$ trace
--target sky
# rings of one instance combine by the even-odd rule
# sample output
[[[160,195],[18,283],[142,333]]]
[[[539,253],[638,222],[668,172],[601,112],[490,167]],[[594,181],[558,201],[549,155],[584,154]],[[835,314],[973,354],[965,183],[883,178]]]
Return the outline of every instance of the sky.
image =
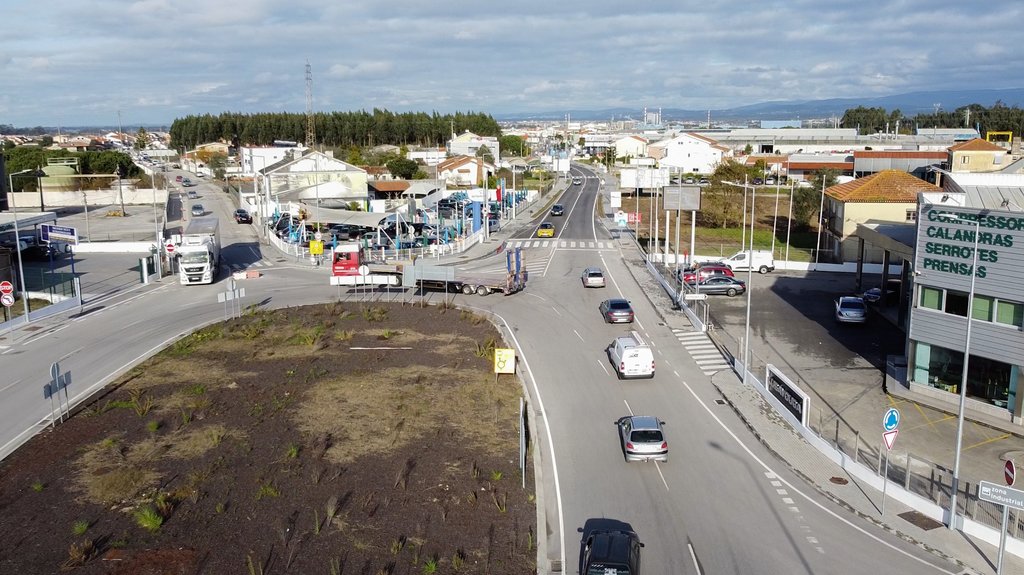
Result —
[[[353,0],[2,0],[0,10],[0,123],[19,127],[106,125],[170,124],[175,118],[208,113],[305,112],[307,62],[311,66],[313,110],[326,112],[383,109],[395,112],[484,112],[500,118],[501,114],[626,107],[640,117],[643,108],[719,109],[768,101],[881,96],[919,91],[1024,88],[1024,1],[993,0],[983,3],[942,0],[866,0],[842,2],[824,0],[748,1],[639,0],[635,1]]]

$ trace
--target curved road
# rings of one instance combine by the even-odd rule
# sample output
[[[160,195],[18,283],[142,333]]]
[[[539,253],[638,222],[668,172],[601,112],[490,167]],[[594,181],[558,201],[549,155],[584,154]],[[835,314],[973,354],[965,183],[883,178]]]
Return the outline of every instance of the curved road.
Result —
[[[681,349],[633,278],[621,247],[593,217],[600,180],[587,171],[583,186],[571,186],[561,199],[567,215],[548,219],[556,224],[557,241],[526,249],[528,263],[535,261],[529,291],[509,298],[468,296],[461,302],[489,309],[506,321],[528,367],[528,383],[542,395],[544,430],[550,434],[555,453],[548,453],[548,442],[536,442],[546,464],[543,480],[548,556],[562,558],[565,574],[578,571],[580,528],[612,523],[630,525],[647,545],[642,553],[645,574],[808,573],[957,573],[957,568],[843,511],[810,487],[764,449],[728,407],[715,403],[719,397],[708,379]],[[0,447],[1,458],[46,424],[50,408],[41,391],[52,361],[71,374],[70,397],[84,397],[114,379],[118,374],[199,325],[222,320],[225,309],[216,296],[225,289],[223,281],[210,286],[180,286],[169,277],[159,287],[115,297],[88,307],[80,317],[45,320],[19,332],[17,340],[2,353],[6,381],[0,389],[0,438],[18,437]],[[604,324],[596,309],[602,299],[620,296],[631,300],[638,316],[634,326],[654,348],[658,375],[652,380],[618,381],[603,349],[624,327]],[[324,269],[285,265],[262,269],[265,277],[246,283],[246,304],[261,303],[275,307],[331,300],[339,291],[327,285]],[[629,413],[656,415],[665,421],[671,455],[667,463],[626,464],[612,422]],[[253,227],[227,225],[224,229],[227,263],[250,262],[261,256]],[[602,266],[610,283],[606,289],[584,290],[578,279],[583,267]],[[480,270],[500,268],[504,256],[493,256],[467,264]],[[231,208],[224,199],[214,210],[225,217]]]

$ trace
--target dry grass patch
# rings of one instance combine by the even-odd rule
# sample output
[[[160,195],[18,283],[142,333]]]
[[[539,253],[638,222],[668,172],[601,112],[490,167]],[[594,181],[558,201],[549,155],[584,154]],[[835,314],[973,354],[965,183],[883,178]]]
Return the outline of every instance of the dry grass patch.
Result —
[[[371,374],[353,374],[335,378],[313,386],[292,414],[302,432],[313,435],[329,434],[339,439],[326,453],[327,459],[339,463],[348,462],[364,455],[387,453],[427,434],[456,433],[464,440],[489,450],[500,447],[506,449],[515,442],[515,430],[499,423],[514,418],[518,407],[519,387],[510,382],[495,383],[486,371],[474,368],[456,369],[442,367],[413,366],[388,369]]]
[[[165,456],[178,459],[189,459],[202,456],[211,450],[217,447],[226,440],[240,440],[245,438],[245,434],[239,430],[233,429],[227,429],[224,425],[214,424],[201,427],[188,427],[164,439],[169,443]]]
[[[415,331],[409,330],[377,329],[365,329],[361,333],[373,338],[387,341],[389,345],[402,346],[411,346],[415,344],[424,342],[431,343],[434,336]]]
[[[122,445],[117,437],[111,437],[87,447],[79,458],[76,466],[79,471],[75,481],[76,485],[85,495],[90,502],[106,505],[132,499],[140,492],[156,483],[160,476],[157,472],[147,468],[154,445],[148,448],[134,449],[130,446]]]
[[[470,337],[456,334],[448,334],[443,336],[435,336],[435,340],[431,342],[433,351],[438,355],[447,356],[451,356],[462,355],[464,351],[474,349],[476,344],[476,340]]]

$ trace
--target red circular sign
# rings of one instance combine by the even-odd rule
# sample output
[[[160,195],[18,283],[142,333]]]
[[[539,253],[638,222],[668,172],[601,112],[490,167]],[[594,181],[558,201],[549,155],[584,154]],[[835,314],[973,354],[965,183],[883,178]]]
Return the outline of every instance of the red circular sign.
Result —
[[[166,252],[170,254],[174,252],[175,250],[175,245],[172,243],[167,243],[165,246]]]
[[[9,281],[5,280],[0,283],[0,294],[9,294],[13,293],[14,289],[13,284]]]
[[[1013,460],[1006,460],[1004,467],[1004,478],[1008,486],[1013,486],[1015,478],[1015,465]]]

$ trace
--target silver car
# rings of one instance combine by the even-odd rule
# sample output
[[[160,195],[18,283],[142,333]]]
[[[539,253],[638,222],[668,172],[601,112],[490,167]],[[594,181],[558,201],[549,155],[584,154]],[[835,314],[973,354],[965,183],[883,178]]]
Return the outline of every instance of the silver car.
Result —
[[[197,217],[205,215],[205,210],[202,204],[194,204],[191,208],[191,212],[192,216]]]
[[[584,287],[598,287],[602,288],[605,287],[605,278],[601,269],[596,267],[588,267],[581,273],[581,280]]]
[[[846,323],[865,323],[867,319],[867,307],[863,298],[852,296],[845,296],[838,298],[835,302],[835,318],[837,322]]]
[[[627,462],[652,460],[664,462],[668,461],[668,445],[665,439],[663,429],[664,422],[655,417],[649,416],[625,416],[616,421],[624,456]]]

